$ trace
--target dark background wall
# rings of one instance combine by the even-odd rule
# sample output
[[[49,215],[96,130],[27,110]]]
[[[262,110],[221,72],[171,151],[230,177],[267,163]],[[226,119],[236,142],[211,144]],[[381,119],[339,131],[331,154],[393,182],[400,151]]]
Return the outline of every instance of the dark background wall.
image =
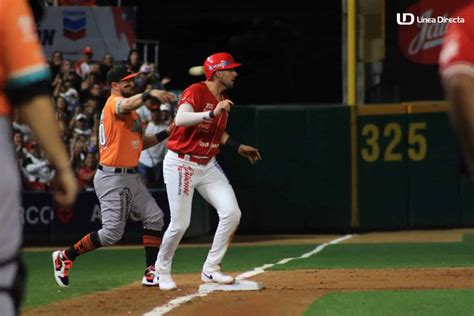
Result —
[[[188,69],[193,66],[202,64],[206,57],[214,52],[227,51],[244,64],[239,71],[240,79],[230,96],[239,104],[266,104],[302,102],[342,102],[341,88],[342,84],[341,53],[341,1],[312,2],[299,0],[287,1],[283,3],[265,0],[259,1],[219,1],[215,0],[201,1],[122,1],[122,6],[132,5],[137,7],[137,37],[143,39],[160,40],[159,69],[162,76],[169,76],[172,80],[169,85],[168,89],[181,89],[193,82],[204,78],[188,76]],[[99,4],[116,5],[115,1],[99,1]]]

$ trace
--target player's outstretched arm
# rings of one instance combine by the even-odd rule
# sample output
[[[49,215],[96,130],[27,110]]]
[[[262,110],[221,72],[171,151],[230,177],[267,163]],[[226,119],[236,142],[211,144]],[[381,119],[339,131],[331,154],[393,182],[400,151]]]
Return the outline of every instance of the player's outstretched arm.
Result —
[[[120,114],[127,114],[137,109],[143,105],[148,98],[154,97],[158,99],[162,103],[167,103],[176,101],[175,95],[165,90],[161,90],[153,89],[153,90],[132,96],[132,97],[120,100],[120,106],[119,108]]]

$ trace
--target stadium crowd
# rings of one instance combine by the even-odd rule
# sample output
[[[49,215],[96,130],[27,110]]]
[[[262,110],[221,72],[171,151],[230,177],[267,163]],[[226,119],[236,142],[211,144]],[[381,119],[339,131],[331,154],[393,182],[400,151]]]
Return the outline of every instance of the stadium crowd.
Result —
[[[107,72],[114,64],[121,63],[126,64],[131,71],[140,73],[135,80],[136,94],[152,89],[165,89],[170,78],[160,78],[158,71],[153,63],[145,63],[141,61],[138,51],[134,49],[130,50],[127,60],[116,61],[111,53],[107,53],[103,56],[101,61],[94,59],[94,53],[91,47],[84,47],[82,58],[76,61],[66,60],[60,51],[54,51],[49,61],[51,76],[51,91],[55,107],[57,119],[61,129],[63,139],[69,148],[71,162],[82,190],[93,190],[93,181],[99,157],[98,134],[102,109],[110,93],[110,87],[106,79]],[[22,179],[23,189],[27,191],[48,191],[54,176],[54,170],[46,158],[42,150],[38,145],[29,127],[23,123],[18,113],[14,111],[13,118],[13,137],[19,169]],[[147,134],[156,133],[167,128],[172,121],[175,113],[176,104],[160,103],[158,99],[151,98],[137,111],[141,119],[143,129]],[[147,186],[153,188],[163,186],[162,173],[162,162],[167,149],[164,142],[142,152],[138,168]]]

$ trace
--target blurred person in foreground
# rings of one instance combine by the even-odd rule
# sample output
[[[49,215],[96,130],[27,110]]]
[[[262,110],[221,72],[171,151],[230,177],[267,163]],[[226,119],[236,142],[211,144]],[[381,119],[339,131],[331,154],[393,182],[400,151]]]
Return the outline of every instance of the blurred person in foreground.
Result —
[[[444,39],[439,59],[440,73],[445,94],[449,104],[449,116],[456,136],[459,142],[463,156],[463,163],[462,172],[472,179],[474,179],[474,2],[464,6],[452,15],[462,17],[466,23],[450,24]]]
[[[50,85],[49,68],[38,41],[34,21],[30,8],[25,0],[10,1],[0,0],[0,11],[3,15],[0,21],[0,42],[2,46],[2,53],[0,57],[0,170],[1,176],[0,184],[0,316],[18,315],[24,288],[26,274],[20,258],[20,250],[22,243],[22,227],[19,211],[21,205],[20,194],[20,180],[14,150],[11,139],[11,117],[13,108],[18,108],[25,123],[30,126],[38,141],[45,151],[51,163],[56,169],[56,181],[53,194],[56,201],[61,205],[68,206],[74,203],[78,189],[76,179],[69,165],[67,151],[61,139],[49,90]]]

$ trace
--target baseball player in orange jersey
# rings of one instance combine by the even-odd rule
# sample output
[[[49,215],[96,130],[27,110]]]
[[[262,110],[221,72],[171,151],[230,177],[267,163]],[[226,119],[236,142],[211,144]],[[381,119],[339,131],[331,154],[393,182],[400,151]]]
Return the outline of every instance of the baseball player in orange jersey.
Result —
[[[184,91],[181,97],[176,118],[176,127],[172,132],[168,140],[168,151],[164,160],[164,176],[170,208],[171,221],[164,235],[162,244],[156,262],[156,268],[160,278],[159,287],[163,290],[176,289],[176,284],[171,276],[172,260],[179,243],[190,223],[192,198],[195,189],[218,211],[219,221],[212,245],[203,267],[201,277],[204,282],[214,282],[222,284],[230,284],[234,282],[234,278],[221,272],[221,263],[239,223],[241,214],[233,189],[215,158],[221,145],[229,146],[248,159],[253,164],[262,158],[256,148],[241,144],[229,136],[225,130],[230,109],[233,104],[224,93],[227,89],[232,88],[237,74],[235,70],[240,64],[234,62],[232,56],[226,53],[218,53],[208,57],[203,65],[207,81],[193,84]]]
[[[0,183],[0,316],[18,315],[21,301],[25,278],[25,272],[20,259],[20,249],[22,241],[22,226],[19,213],[20,205],[20,181],[17,172],[17,164],[11,139],[12,122],[11,117],[14,106],[20,111],[24,120],[32,129],[38,141],[48,155],[48,159],[56,167],[56,178],[54,196],[58,203],[64,205],[73,205],[77,192],[77,183],[73,172],[69,165],[69,158],[65,147],[60,137],[59,127],[55,118],[54,110],[49,91],[50,81],[48,67],[37,39],[35,24],[26,0],[9,1],[0,0],[0,11],[2,15],[0,22],[0,172],[2,176]]]
[[[134,212],[142,218],[144,228],[143,241],[146,259],[146,269],[141,283],[146,286],[152,286],[157,284],[158,280],[155,276],[154,264],[161,241],[163,223],[163,213],[145,186],[137,169],[138,162],[141,151],[157,144],[167,138],[172,127],[157,134],[143,136],[139,117],[135,110],[141,106],[147,98],[156,97],[162,102],[169,102],[174,100],[174,95],[162,90],[155,90],[132,96],[134,86],[133,79],[138,74],[129,72],[126,66],[116,65],[108,72],[107,78],[111,85],[111,95],[105,105],[101,115],[99,130],[100,162],[94,180],[94,187],[100,203],[102,219],[102,228],[85,236],[70,248],[56,251],[52,253],[55,280],[60,287],[66,287],[70,284],[68,274],[74,260],[80,255],[101,247],[113,245],[121,239],[129,213]]]
[[[474,3],[467,4],[450,16],[458,16],[464,19],[465,23],[454,24],[449,24],[442,46],[439,58],[440,73],[442,78],[442,82],[449,105],[449,114],[453,127],[462,150],[465,165],[468,176],[474,179]]]

